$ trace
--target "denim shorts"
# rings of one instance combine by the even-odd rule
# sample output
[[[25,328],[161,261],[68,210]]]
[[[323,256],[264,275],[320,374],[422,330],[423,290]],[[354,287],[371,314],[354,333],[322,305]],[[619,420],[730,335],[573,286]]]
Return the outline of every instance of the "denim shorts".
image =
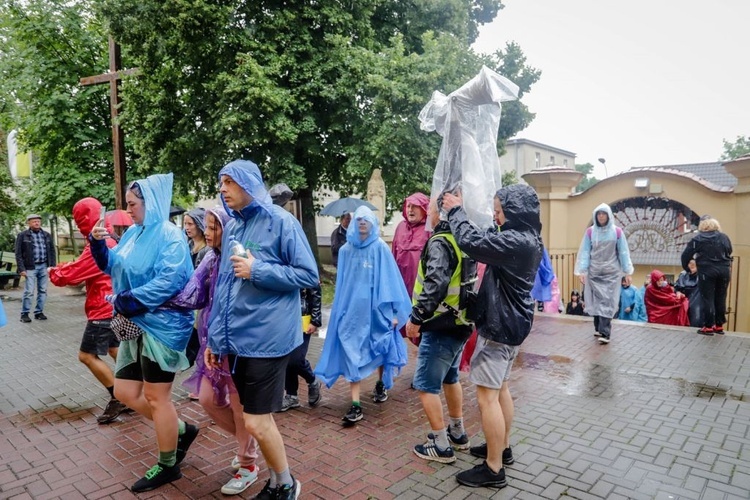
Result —
[[[119,344],[110,326],[110,320],[96,320],[92,321],[88,321],[84,332],[79,350],[82,352],[102,356],[108,354],[110,348],[117,348]]]
[[[460,334],[444,332],[427,332],[422,333],[421,341],[419,347],[417,362],[413,380],[413,385],[416,390],[427,393],[440,394],[443,384],[456,384],[459,380],[459,365],[464,346],[470,334]]]

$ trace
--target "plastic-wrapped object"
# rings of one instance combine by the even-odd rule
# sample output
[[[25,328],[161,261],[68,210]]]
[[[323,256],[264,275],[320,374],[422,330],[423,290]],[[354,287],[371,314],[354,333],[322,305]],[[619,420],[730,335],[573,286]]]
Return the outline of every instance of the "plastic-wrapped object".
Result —
[[[501,172],[497,151],[497,136],[501,114],[501,103],[517,99],[519,88],[512,81],[483,66],[478,75],[447,96],[438,91],[434,92],[431,99],[419,114],[422,131],[437,131],[443,139],[433,179],[432,196],[436,197],[445,192],[463,192],[463,206],[472,222],[483,228],[491,227],[493,223],[493,209],[492,198],[501,186]]]

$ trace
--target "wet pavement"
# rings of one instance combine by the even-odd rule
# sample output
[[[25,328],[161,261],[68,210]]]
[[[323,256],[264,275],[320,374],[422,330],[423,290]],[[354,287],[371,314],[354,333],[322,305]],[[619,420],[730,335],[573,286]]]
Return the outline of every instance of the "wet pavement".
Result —
[[[514,366],[510,387],[517,407],[511,441],[517,462],[506,469],[509,486],[501,490],[458,486],[453,475],[479,462],[461,451],[457,463],[446,465],[419,460],[410,449],[429,432],[416,392],[409,388],[414,362],[410,361],[385,403],[378,405],[363,397],[365,419],[353,429],[341,428],[340,417],[348,407],[348,386],[341,381],[325,392],[321,407],[303,408],[275,416],[286,442],[293,474],[302,481],[302,498],[338,499],[593,498],[725,499],[750,497],[750,336],[743,334],[703,337],[691,329],[613,322],[613,343],[603,346],[596,344],[590,320],[585,318],[540,315]],[[0,332],[0,498],[134,498],[127,488],[156,461],[152,426],[135,414],[124,414],[113,425],[97,426],[95,418],[107,402],[106,393],[76,358],[83,325],[83,297],[78,290],[51,288],[46,312],[50,320],[19,323],[20,290],[0,291],[10,323]],[[178,411],[185,419],[199,425],[202,431],[182,465],[184,478],[138,498],[224,498],[218,490],[231,476],[232,440],[206,417],[197,403],[186,399],[186,392],[175,383],[174,394]],[[466,423],[475,444],[482,441],[474,389],[463,374]],[[253,498],[268,476],[262,469],[259,482],[238,497]],[[323,339],[313,338],[309,357],[314,364]],[[376,380],[371,377],[362,386],[368,392]],[[306,403],[304,383],[299,399]]]

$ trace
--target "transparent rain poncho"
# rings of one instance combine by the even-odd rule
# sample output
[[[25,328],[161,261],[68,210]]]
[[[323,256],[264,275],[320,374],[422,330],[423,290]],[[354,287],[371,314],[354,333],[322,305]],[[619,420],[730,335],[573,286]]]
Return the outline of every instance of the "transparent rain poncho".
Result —
[[[431,99],[419,114],[422,131],[437,131],[443,139],[433,179],[431,196],[436,197],[445,192],[461,192],[463,196],[463,206],[470,220],[482,228],[490,228],[493,223],[493,207],[492,198],[501,186],[501,170],[497,153],[497,137],[501,113],[501,103],[517,99],[519,88],[512,81],[483,66],[478,75],[447,96],[438,91],[434,92]]]

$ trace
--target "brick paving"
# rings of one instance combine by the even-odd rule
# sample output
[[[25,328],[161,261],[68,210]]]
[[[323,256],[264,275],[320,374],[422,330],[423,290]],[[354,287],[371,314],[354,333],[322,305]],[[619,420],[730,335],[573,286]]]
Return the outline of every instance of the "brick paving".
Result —
[[[291,411],[275,416],[284,436],[293,473],[303,482],[302,498],[406,499],[551,498],[721,499],[750,498],[750,336],[739,333],[706,338],[686,329],[614,322],[612,344],[603,347],[595,343],[591,323],[585,319],[540,315],[518,358],[510,384],[517,406],[512,442],[516,463],[507,468],[509,486],[501,490],[468,488],[457,485],[454,474],[477,463],[470,455],[458,451],[459,461],[448,466],[416,459],[411,450],[429,430],[415,392],[409,389],[413,359],[382,406],[364,400],[365,420],[354,428],[341,428],[340,418],[348,406],[348,386],[341,381],[325,392],[321,407]],[[18,323],[20,290],[0,291],[10,322],[0,333],[0,498],[27,499],[116,499],[136,497],[127,489],[155,460],[155,438],[151,426],[136,414],[127,414],[111,425],[97,426],[95,418],[107,402],[107,395],[76,357],[84,322],[82,294],[50,287],[46,322]],[[138,497],[160,499],[224,498],[218,490],[231,477],[232,439],[212,423],[177,383],[173,394],[180,416],[199,425],[202,431],[182,465],[184,479]],[[475,443],[482,440],[474,389],[464,376],[466,422]],[[268,472],[261,471],[261,480],[239,497],[252,498],[264,484]],[[323,340],[315,338],[311,344],[311,360],[317,359]],[[372,378],[363,383],[363,392],[375,385]],[[302,383],[301,400],[307,402]]]

